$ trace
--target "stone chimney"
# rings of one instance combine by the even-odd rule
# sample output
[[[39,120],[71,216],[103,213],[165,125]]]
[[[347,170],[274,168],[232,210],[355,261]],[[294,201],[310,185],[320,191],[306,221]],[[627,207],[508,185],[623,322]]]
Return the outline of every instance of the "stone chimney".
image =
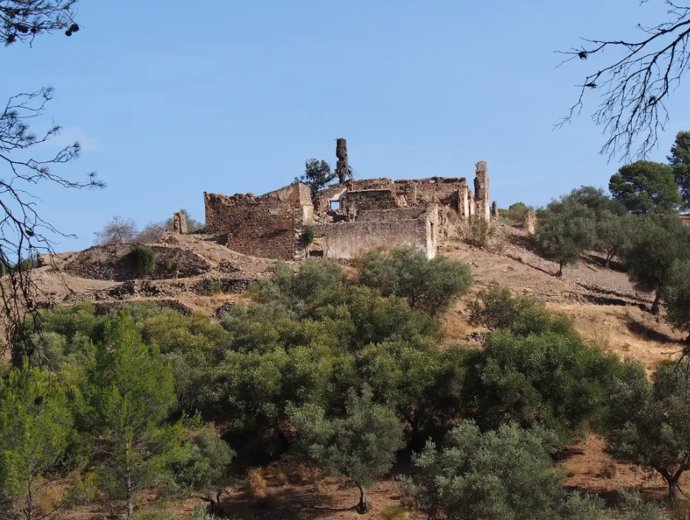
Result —
[[[337,162],[335,171],[338,177],[340,184],[343,184],[352,177],[352,171],[349,165],[348,159],[347,142],[345,138],[337,138],[336,143],[336,152]]]
[[[476,163],[474,184],[475,188],[474,202],[475,204],[475,215],[479,218],[489,223],[491,216],[490,210],[491,210],[489,194],[489,181],[487,163],[484,161],[480,161]]]

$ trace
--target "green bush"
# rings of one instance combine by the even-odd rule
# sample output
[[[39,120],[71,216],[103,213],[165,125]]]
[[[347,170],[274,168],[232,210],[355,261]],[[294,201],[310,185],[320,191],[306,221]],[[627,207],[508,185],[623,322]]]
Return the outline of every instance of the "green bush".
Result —
[[[387,252],[371,251],[357,261],[360,267],[360,281],[363,285],[376,289],[384,296],[398,296],[406,299],[411,307],[435,315],[446,309],[454,297],[464,294],[468,291],[472,281],[469,267],[465,264],[439,256],[429,260],[422,250],[412,247],[400,247]]]
[[[556,275],[561,277],[564,265],[571,265],[577,263],[582,253],[594,245],[596,240],[596,222],[595,213],[587,207],[564,196],[560,201],[553,201],[538,213],[536,233],[537,244],[543,257],[558,263],[559,269]]]
[[[520,336],[550,332],[566,335],[576,335],[570,321],[566,316],[548,311],[543,302],[529,296],[513,296],[509,289],[493,284],[479,292],[477,299],[469,303],[470,317],[470,322],[475,325],[483,325],[490,329],[508,329],[513,333]]]
[[[306,227],[303,232],[301,237],[303,245],[306,247],[313,243],[315,237],[314,230],[310,227]]]
[[[526,213],[533,209],[522,202],[518,202],[509,206],[509,207],[505,215],[508,220],[513,224],[520,224],[522,223]]]
[[[449,432],[440,448],[429,441],[424,450],[413,458],[415,469],[411,477],[402,479],[404,490],[415,498],[419,508],[433,518],[445,518],[449,520],[551,520],[558,518],[566,496],[560,485],[560,473],[552,467],[551,454],[555,446],[553,437],[544,430],[524,430],[514,425],[502,426],[497,430],[482,433],[477,425],[470,421],[464,421]]]
[[[490,223],[481,218],[473,217],[470,220],[469,225],[465,233],[465,241],[472,245],[482,248],[487,246],[492,237],[495,235],[495,227]]]
[[[597,348],[585,345],[579,337],[547,333],[522,337],[506,331],[497,331],[490,336],[485,350],[478,354],[469,368],[463,392],[469,411],[483,427],[492,428],[504,423],[514,422],[524,427],[533,427],[540,424],[557,432],[563,442],[569,441],[573,433],[580,433],[588,424],[600,428],[608,409],[608,383],[619,368],[619,363],[614,356],[604,354]]]
[[[149,275],[154,273],[156,269],[156,256],[154,250],[147,246],[137,245],[132,248],[132,250],[127,254],[126,259],[133,271],[140,275]]]

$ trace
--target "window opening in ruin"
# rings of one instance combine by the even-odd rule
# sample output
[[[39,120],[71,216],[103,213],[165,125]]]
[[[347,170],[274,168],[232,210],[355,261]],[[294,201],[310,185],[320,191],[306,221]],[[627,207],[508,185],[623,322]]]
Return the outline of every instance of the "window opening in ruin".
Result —
[[[324,251],[322,250],[310,250],[309,252],[309,256],[312,257],[324,257]]]
[[[340,200],[331,200],[330,203],[330,210],[335,211],[337,211],[341,209],[341,205]]]

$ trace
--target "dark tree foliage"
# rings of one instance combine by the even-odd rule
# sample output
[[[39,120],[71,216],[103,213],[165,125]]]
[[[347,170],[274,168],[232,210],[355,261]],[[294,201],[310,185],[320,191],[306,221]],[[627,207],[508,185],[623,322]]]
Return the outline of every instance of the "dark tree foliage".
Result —
[[[690,63],[690,6],[683,5],[675,0],[664,0],[666,20],[655,23],[638,25],[640,37],[632,39],[585,39],[582,45],[565,52],[568,61],[578,59],[583,61],[591,57],[605,56],[609,59],[604,65],[586,74],[579,88],[579,97],[561,123],[565,123],[581,112],[588,92],[599,93],[600,104],[593,114],[593,121],[603,128],[606,139],[601,151],[610,155],[637,156],[643,157],[657,144],[659,131],[663,131],[669,117],[666,102],[673,90],[678,86]]]
[[[612,383],[610,391],[610,417],[608,421],[606,436],[609,450],[617,459],[655,469],[660,474],[668,486],[671,499],[676,501],[681,475],[690,468],[690,382],[688,378],[690,359],[685,358],[678,363],[666,363],[659,367],[650,385],[642,366],[636,362],[627,361],[624,370]]]
[[[303,175],[295,179],[296,181],[304,183],[310,188],[312,199],[314,199],[317,193],[328,185],[336,178],[336,174],[332,172],[329,164],[325,161],[312,158],[305,162],[305,171]]]
[[[649,217],[639,217],[636,228],[631,244],[622,254],[628,276],[639,290],[656,293],[651,310],[656,315],[659,310],[660,301],[667,286],[672,266],[678,260],[690,258],[690,230],[682,225],[676,214],[659,218]]]
[[[675,181],[680,191],[683,202],[685,208],[690,208],[690,131],[680,131],[677,135],[668,159],[673,169]]]
[[[622,215],[627,211],[624,205],[619,201],[613,199],[605,193],[604,189],[591,186],[584,185],[571,191],[565,198],[585,206],[592,210],[597,216],[603,212],[609,212],[618,215]]]
[[[514,422],[526,428],[542,425],[555,431],[565,441],[588,425],[598,426],[606,407],[606,382],[609,375],[616,367],[616,359],[604,354],[597,348],[588,346],[577,336],[550,332],[520,336],[506,330],[497,330],[491,334],[484,351],[476,357],[475,364],[468,368],[467,384],[464,390],[471,415],[485,428],[494,428],[499,425]]]
[[[377,289],[385,296],[395,295],[405,298],[412,308],[419,309],[433,315],[437,314],[445,310],[454,297],[465,294],[471,285],[471,274],[467,265],[439,256],[429,260],[421,250],[413,247],[402,247],[386,252],[372,251],[360,258],[360,280],[362,284]]]
[[[584,251],[593,246],[596,234],[594,212],[585,206],[567,198],[549,203],[546,208],[538,212],[538,225],[536,231],[536,239],[541,252],[545,257],[558,263],[559,267],[556,276],[563,276],[563,266],[576,263]]]
[[[684,259],[682,260],[677,260],[672,264],[667,285],[664,291],[664,298],[666,305],[668,320],[676,327],[689,333],[688,338],[686,338],[686,345],[690,346],[690,259]]]
[[[638,161],[621,167],[611,178],[609,184],[609,189],[614,199],[620,201],[632,214],[644,214],[667,213],[675,211],[682,202],[674,178],[674,173],[672,167],[666,164],[647,161]]]
[[[67,37],[79,31],[79,25],[73,20],[76,13],[75,6],[77,0],[0,0],[0,35],[6,46],[18,42],[26,42],[31,43],[37,35],[64,29]]]
[[[554,520],[561,518],[560,511],[564,506],[566,495],[560,484],[561,475],[551,464],[551,455],[556,444],[552,435],[542,429],[524,430],[515,425],[505,425],[495,430],[484,433],[471,421],[463,421],[448,434],[439,448],[432,442],[428,443],[423,451],[413,457],[415,469],[411,476],[403,479],[403,489],[417,500],[418,507],[434,519],[443,518],[450,520]]]
[[[632,223],[625,206],[621,201],[613,199],[605,193],[603,189],[592,186],[580,186],[562,199],[585,206],[593,212],[595,223],[593,249],[605,255],[606,266],[608,267],[612,259],[620,254],[628,243]]]

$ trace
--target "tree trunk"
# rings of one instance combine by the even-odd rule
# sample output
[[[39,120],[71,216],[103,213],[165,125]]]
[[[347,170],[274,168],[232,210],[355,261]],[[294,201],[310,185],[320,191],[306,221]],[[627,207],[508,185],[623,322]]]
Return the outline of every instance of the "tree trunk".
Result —
[[[672,474],[668,471],[662,471],[660,472],[663,478],[667,484],[669,491],[669,498],[672,504],[676,504],[678,500],[678,482],[683,471],[680,467],[676,472]]]
[[[671,504],[676,504],[678,499],[678,477],[673,478],[665,479],[667,483],[669,491],[669,497]]]
[[[366,494],[364,488],[360,482],[355,481],[355,483],[359,489],[360,493],[360,497],[359,502],[356,508],[357,513],[361,514],[365,514],[368,510],[368,504]]]
[[[651,313],[654,315],[658,315],[659,313],[660,302],[661,294],[661,290],[657,289],[655,294],[655,298],[652,305],[651,309]]]
[[[133,486],[131,473],[130,468],[126,468],[126,500],[127,518],[131,518],[134,513],[134,507]]]
[[[560,261],[559,264],[559,269],[556,275],[558,277],[562,277],[563,273],[563,261]]]
[[[33,494],[32,485],[32,480],[30,480],[28,485],[27,502],[26,516],[27,520],[34,520]]]
[[[199,496],[198,498],[205,501],[209,503],[208,509],[207,509],[210,514],[217,515],[222,513],[220,505],[220,499],[223,491],[221,490],[215,494],[215,499],[209,496]]]

